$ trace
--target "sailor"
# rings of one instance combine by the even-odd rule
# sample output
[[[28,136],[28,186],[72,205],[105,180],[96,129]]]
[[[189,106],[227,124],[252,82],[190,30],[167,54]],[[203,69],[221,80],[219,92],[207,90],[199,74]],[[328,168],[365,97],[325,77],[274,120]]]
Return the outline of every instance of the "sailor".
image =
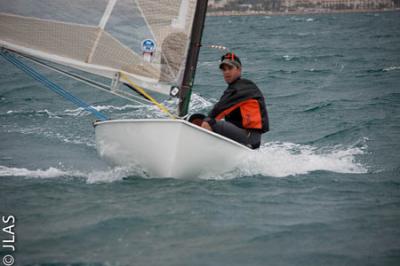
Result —
[[[253,149],[259,148],[261,140],[261,135],[269,130],[269,122],[264,97],[262,93],[255,83],[247,79],[241,78],[242,66],[240,59],[235,53],[227,53],[221,57],[221,61],[219,67],[221,69],[224,79],[228,86],[219,100],[200,125],[204,128],[227,137]]]

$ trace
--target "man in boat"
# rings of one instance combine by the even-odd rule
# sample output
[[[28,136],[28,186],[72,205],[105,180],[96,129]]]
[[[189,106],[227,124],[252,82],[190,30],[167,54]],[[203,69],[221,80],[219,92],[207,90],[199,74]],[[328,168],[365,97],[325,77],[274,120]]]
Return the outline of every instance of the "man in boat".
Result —
[[[240,59],[235,53],[226,53],[221,59],[219,67],[223,74],[224,79],[228,86],[219,100],[203,121],[201,125],[202,127],[229,138],[253,149],[259,148],[261,140],[261,135],[269,130],[269,123],[267,111],[263,94],[257,86],[252,81],[241,78],[242,66]]]

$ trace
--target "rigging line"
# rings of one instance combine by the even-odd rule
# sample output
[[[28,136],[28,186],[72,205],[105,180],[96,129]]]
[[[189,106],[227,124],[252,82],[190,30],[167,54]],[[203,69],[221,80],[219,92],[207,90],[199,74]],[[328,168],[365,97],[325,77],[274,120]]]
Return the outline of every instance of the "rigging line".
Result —
[[[82,82],[100,90],[107,92],[111,94],[116,95],[131,102],[136,103],[143,107],[145,106],[149,106],[154,103],[147,99],[145,95],[142,94],[130,85],[123,82],[123,84],[137,93],[142,96],[140,97],[132,94],[121,90],[115,91],[111,91],[109,87],[104,84],[94,81],[78,75],[74,74],[68,72],[40,61],[29,56],[24,55],[14,52],[24,58],[54,71]],[[131,98],[136,98],[140,100],[137,100]]]
[[[42,66],[69,77],[98,89],[120,97],[132,102],[138,103],[144,106],[152,104],[151,103],[151,101],[150,101],[145,98],[141,97],[119,90],[118,92],[110,90],[110,88],[106,85],[95,81],[76,74],[73,74],[56,67],[52,66],[33,58],[29,56],[23,55],[17,52],[13,52],[24,58]],[[146,102],[147,103],[145,103],[138,101],[140,100]],[[131,98],[135,98],[139,99],[139,100],[135,100]]]
[[[15,60],[15,58],[9,57],[10,58],[5,58],[7,59],[12,63],[16,65],[18,67],[25,72],[30,75],[34,75],[32,77],[36,79],[37,77],[38,81],[42,82],[46,85],[49,85],[49,83],[40,76],[33,72],[27,67],[23,65],[21,65],[19,61]],[[72,98],[70,99],[76,103],[78,103],[78,101],[74,98]],[[58,92],[62,93],[64,92],[60,91]],[[64,95],[66,95],[65,93]]]
[[[53,91],[74,103],[76,105],[82,107],[86,110],[94,114],[99,118],[103,118],[101,119],[107,118],[102,114],[98,115],[96,110],[87,104],[64,90],[48,80],[44,77],[39,74],[28,67],[24,65],[19,61],[14,58],[7,58],[11,60],[9,61],[14,64],[26,73],[38,81],[41,82],[47,87],[53,90]]]
[[[123,83],[123,84],[136,93],[142,97],[147,101],[148,101],[145,95],[143,94],[138,90],[134,87],[129,84],[125,83]]]
[[[0,53],[1,56],[21,70],[53,91],[78,106],[81,107],[103,121],[108,120],[108,117],[80,99],[76,97],[48,79],[31,68],[26,65],[21,61],[15,57],[10,53],[3,50]]]
[[[121,97],[131,101],[142,104],[144,103],[132,99],[128,97],[131,97],[136,98],[146,102],[150,105],[152,103],[148,100],[144,98],[131,94],[121,91],[122,90],[119,91],[121,94],[116,93],[113,91],[106,85],[95,81],[84,77],[79,75],[73,74],[56,67],[47,64],[31,57],[17,53],[17,54],[40,65],[55,71],[61,74],[65,75],[74,79],[82,82],[93,87]],[[121,95],[124,93],[126,95]]]
[[[162,111],[166,113],[170,118],[175,119],[177,118],[172,114],[170,112],[165,106],[158,102],[151,96],[142,88],[136,84],[131,81],[128,77],[128,76],[121,72],[120,71],[120,76],[126,80],[128,84],[132,86],[148,99]]]
[[[63,89],[56,84],[50,81],[43,76],[36,72],[32,69],[26,66],[21,62],[14,58],[9,58],[11,63],[15,64],[15,65],[33,78],[40,82],[47,87],[66,99],[70,101],[76,105],[82,108],[91,113],[102,120],[107,120],[108,118],[103,114],[99,112],[91,106],[81,100]]]

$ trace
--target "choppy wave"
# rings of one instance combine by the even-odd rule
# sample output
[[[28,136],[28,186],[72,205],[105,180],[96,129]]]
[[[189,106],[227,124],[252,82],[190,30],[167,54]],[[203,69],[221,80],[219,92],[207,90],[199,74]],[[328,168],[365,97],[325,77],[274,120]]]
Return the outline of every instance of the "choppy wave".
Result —
[[[89,137],[85,136],[85,137],[78,134],[79,133],[71,132],[70,133],[66,132],[62,133],[38,126],[24,127],[15,127],[15,126],[6,130],[5,132],[10,133],[17,133],[25,135],[36,135],[44,137],[51,139],[55,139],[62,142],[70,144],[83,145],[90,147],[94,147],[95,145],[94,139],[90,135]]]
[[[366,147],[355,147],[347,148],[338,146],[330,148],[323,149],[308,145],[303,145],[285,142],[273,142],[266,143],[257,151],[252,154],[247,158],[233,171],[218,175],[215,179],[230,179],[245,176],[249,176],[260,175],[274,177],[283,177],[301,175],[316,171],[327,171],[341,173],[352,173],[356,174],[367,173],[368,170],[366,166],[357,161],[357,156],[365,153]]]
[[[111,182],[121,180],[126,177],[134,175],[143,176],[144,178],[145,173],[137,168],[127,167],[120,167],[110,168],[104,171],[89,171],[87,172],[79,170],[64,170],[59,167],[50,167],[46,169],[37,169],[31,170],[31,169],[0,166],[0,177],[13,177],[36,178],[48,179],[57,178],[74,178],[85,179],[87,183]]]
[[[294,93],[291,93],[287,94],[287,93],[282,95],[278,95],[274,97],[271,97],[271,99],[288,99],[296,97],[300,97],[304,95],[304,92],[298,92]]]
[[[166,115],[154,105],[140,104],[134,105],[129,104],[120,106],[110,105],[93,105],[92,107],[98,111],[107,111],[110,113],[119,112],[115,114],[116,118],[164,118]],[[80,107],[73,109],[67,109],[63,111],[56,112],[52,112],[46,109],[40,110],[9,110],[1,114],[3,116],[24,116],[47,117],[50,119],[59,119],[63,117],[83,117],[90,116],[93,114]],[[198,112],[208,108],[217,100],[214,99],[208,100],[197,94],[193,93],[191,99],[191,112]],[[177,105],[176,99],[167,99],[161,103],[172,111],[176,109]]]
[[[365,153],[366,147],[356,147],[350,148],[338,147],[326,148],[322,150],[310,145],[303,145],[285,142],[272,142],[264,144],[261,148],[250,155],[238,165],[236,169],[228,171],[224,173],[208,173],[199,177],[200,179],[227,180],[247,176],[253,176],[260,175],[272,177],[284,177],[302,175],[316,171],[327,171],[341,173],[351,173],[355,174],[366,173],[368,170],[366,166],[357,161],[357,156]],[[46,169],[41,169],[29,170],[25,168],[11,168],[4,166],[0,166],[0,176],[17,176],[31,178],[50,178],[65,177],[84,178],[88,183],[107,182],[112,182],[120,180],[126,177],[135,176],[149,178],[145,171],[139,167],[135,166],[110,168],[104,171],[98,171],[64,170],[53,167]]]
[[[192,94],[191,100],[191,111],[193,112],[197,112],[202,111],[207,108],[211,107],[216,100],[213,100],[213,102],[210,101],[197,94]]]
[[[332,54],[314,55],[290,55],[286,54],[286,55],[281,56],[282,59],[286,61],[308,61],[323,60],[334,58],[341,58],[344,56],[340,54]]]
[[[15,176],[31,178],[49,178],[64,177],[71,176],[82,177],[82,175],[77,171],[66,171],[53,167],[48,167],[50,168],[44,170],[42,169],[31,170],[24,168],[12,168],[4,166],[0,166],[0,176]]]
[[[392,38],[395,36],[391,34],[378,34],[371,37],[379,39],[384,38]]]
[[[312,22],[316,20],[313,18],[298,17],[294,16],[295,17],[290,17],[289,21],[290,19],[290,21],[301,22]]]
[[[309,112],[320,111],[320,110],[325,108],[328,107],[332,106],[332,103],[330,102],[325,102],[318,104],[314,106],[306,108],[304,111],[305,112]]]
[[[296,59],[297,59],[297,57],[288,55],[285,55],[281,57],[285,58],[283,59],[287,61],[292,61]]]
[[[305,70],[306,72],[321,73],[328,73],[332,72],[331,70],[327,69],[316,69],[313,68]]]
[[[273,74],[294,74],[299,73],[299,70],[288,70],[283,69],[279,70],[271,72]]]
[[[4,113],[0,114],[0,115],[9,116],[13,115],[16,116],[29,116],[42,117],[46,116],[49,118],[54,118],[58,119],[64,117],[82,117],[91,116],[92,114],[83,108],[79,107],[74,109],[67,109],[63,111],[52,112],[46,109],[42,110],[9,110]],[[98,111],[109,111],[111,114],[115,111],[127,113],[134,112],[142,114],[149,113],[146,117],[153,117],[158,115],[162,115],[161,111],[152,105],[139,104],[135,105],[128,104],[123,106],[107,105],[93,105],[92,107]],[[171,105],[170,101],[166,101],[162,103],[166,106]]]
[[[383,71],[386,72],[398,70],[400,70],[400,66],[392,66],[390,67],[384,68]]]
[[[75,109],[67,109],[63,111],[52,112],[46,109],[42,110],[10,110],[0,115],[29,116],[34,116],[41,117],[46,116],[49,118],[54,118],[58,119],[66,116],[77,117],[91,116],[91,113],[80,107]],[[138,109],[145,107],[149,107],[144,105],[124,105],[122,106],[106,105],[91,106],[98,111],[122,111]]]
[[[144,104],[138,104],[136,105],[128,104],[123,106],[107,105],[93,105],[92,107],[98,111],[107,111],[112,114],[117,111],[118,112],[117,116],[120,115],[126,115],[130,117],[130,118],[135,117],[145,117],[147,118],[160,116],[163,117],[163,115],[155,106]],[[80,107],[75,109],[67,109],[64,111],[67,115],[75,117],[80,117],[91,116],[92,114],[84,109]],[[116,118],[121,118],[120,116]]]
[[[206,68],[213,67],[211,68],[216,68],[216,66],[217,66],[219,62],[217,61],[202,61],[204,62],[199,62],[198,64],[198,68],[204,67]]]
[[[132,109],[141,108],[144,106],[142,105],[132,105],[128,104],[128,105],[119,106],[107,105],[97,105],[92,107],[98,111],[115,110],[122,111]],[[83,109],[84,108],[78,107],[80,108],[72,109],[67,109],[63,112],[72,116],[84,116],[89,115],[91,114]]]
[[[364,72],[368,73],[372,73],[387,72],[396,71],[400,70],[400,66],[392,66],[390,67],[381,68],[373,69],[369,69]]]
[[[96,105],[92,106],[98,111],[110,111],[111,113],[114,111],[124,111],[121,118],[125,118],[127,116],[131,118],[133,117],[135,118],[139,117],[144,118],[162,118],[166,116],[163,112],[153,105],[149,105],[143,104],[133,105],[129,104],[121,106],[107,105]],[[200,111],[211,106],[213,102],[211,102],[197,94],[193,93],[191,97],[191,111],[196,112]],[[65,114],[78,117],[91,115],[91,113],[86,111],[82,108],[78,108],[74,109],[69,109],[65,110]],[[172,111],[176,109],[177,105],[176,99],[167,99],[161,103],[168,109]]]
[[[4,113],[0,115],[5,115],[9,116],[14,115],[19,116],[17,115],[26,116],[38,116],[43,117],[41,116],[46,116],[49,118],[55,118],[59,119],[61,118],[60,114],[55,113],[50,111],[46,109],[42,110],[37,110],[39,111],[31,110],[28,111],[24,110],[9,110],[5,113]]]

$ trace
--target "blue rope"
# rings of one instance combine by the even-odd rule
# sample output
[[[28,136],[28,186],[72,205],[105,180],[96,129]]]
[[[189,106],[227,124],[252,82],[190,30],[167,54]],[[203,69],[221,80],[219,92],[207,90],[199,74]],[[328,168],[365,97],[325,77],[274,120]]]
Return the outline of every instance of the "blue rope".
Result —
[[[99,119],[103,121],[109,118],[102,113],[101,113],[85,102],[66,91],[62,88],[34,70],[23,63],[10,53],[4,50],[0,50],[0,55],[11,63],[15,65],[15,66],[23,71],[34,79],[40,82],[48,88],[78,106],[91,113]]]

